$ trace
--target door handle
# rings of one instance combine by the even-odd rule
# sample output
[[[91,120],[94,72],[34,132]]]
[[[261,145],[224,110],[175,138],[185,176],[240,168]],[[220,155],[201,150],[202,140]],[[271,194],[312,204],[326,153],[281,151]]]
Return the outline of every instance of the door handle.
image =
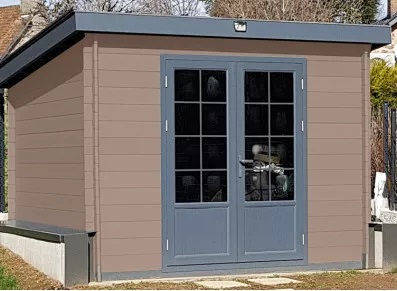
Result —
[[[243,177],[243,173],[244,169],[247,165],[248,164],[252,164],[253,162],[253,160],[251,160],[241,159],[241,155],[238,155],[238,166],[239,178],[242,178]]]

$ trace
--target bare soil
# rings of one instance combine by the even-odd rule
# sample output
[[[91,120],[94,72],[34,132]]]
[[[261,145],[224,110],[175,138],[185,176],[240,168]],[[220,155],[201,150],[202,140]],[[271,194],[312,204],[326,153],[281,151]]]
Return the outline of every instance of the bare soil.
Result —
[[[235,279],[238,281],[248,284],[249,287],[237,289],[244,290],[263,290],[284,289],[307,290],[397,290],[397,274],[393,273],[383,274],[365,273],[354,271],[348,271],[344,272],[334,272],[314,274],[307,274],[291,276],[287,274],[281,276],[301,281],[303,283],[295,284],[289,284],[273,286],[266,286],[252,283],[243,279]],[[3,247],[0,247],[0,265],[5,267],[6,272],[16,278],[20,289],[33,290],[55,290],[64,289],[60,283],[48,277],[31,266],[19,257]],[[81,286],[76,286],[70,289],[91,290],[203,290],[207,289],[191,282],[180,283],[160,282],[143,282],[141,283],[129,283],[109,285]]]

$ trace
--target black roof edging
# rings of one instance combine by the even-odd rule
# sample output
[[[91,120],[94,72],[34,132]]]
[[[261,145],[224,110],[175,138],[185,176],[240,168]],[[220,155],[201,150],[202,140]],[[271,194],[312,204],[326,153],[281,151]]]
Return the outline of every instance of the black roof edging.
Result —
[[[371,44],[373,49],[389,44],[391,40],[391,31],[390,26],[302,22],[269,21],[247,20],[247,31],[243,33],[234,31],[234,19],[225,19],[221,18],[142,15],[131,14],[70,11],[13,53],[0,62],[0,87],[10,87],[38,67],[72,45],[86,33],[109,33],[159,35],[228,38],[257,39],[299,41],[354,43],[364,43]]]

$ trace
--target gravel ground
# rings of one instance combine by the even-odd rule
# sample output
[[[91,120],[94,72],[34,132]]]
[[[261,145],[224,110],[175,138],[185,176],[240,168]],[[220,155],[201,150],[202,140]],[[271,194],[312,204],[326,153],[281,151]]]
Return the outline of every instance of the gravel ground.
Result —
[[[298,280],[302,282],[298,284],[289,284],[274,286],[266,286],[252,283],[240,278],[235,280],[249,285],[249,287],[237,289],[244,290],[265,290],[280,289],[311,290],[374,290],[397,290],[397,273],[380,274],[349,271],[345,272],[339,272],[296,275],[292,276],[285,274],[282,277]],[[32,267],[19,257],[3,247],[0,247],[0,264],[6,268],[7,272],[16,278],[21,289],[32,290],[56,290],[63,289],[60,283],[49,278],[45,275]],[[197,285],[191,282],[180,283],[160,282],[143,282],[141,283],[131,283],[117,284],[109,286],[89,285],[91,286],[76,286],[70,289],[91,290],[205,290],[206,288]]]
[[[27,290],[48,289],[61,289],[61,284],[54,280],[49,278],[44,274],[40,272],[32,267],[18,256],[14,254],[10,251],[0,246],[0,264],[5,267],[7,273],[14,276],[17,280],[19,288]]]

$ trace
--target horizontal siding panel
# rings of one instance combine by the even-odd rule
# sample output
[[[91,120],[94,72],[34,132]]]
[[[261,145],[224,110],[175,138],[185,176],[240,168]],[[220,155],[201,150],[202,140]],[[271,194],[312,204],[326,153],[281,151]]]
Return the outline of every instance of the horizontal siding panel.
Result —
[[[101,222],[101,235],[103,239],[120,238],[161,238],[161,220],[157,221],[132,222]]]
[[[332,201],[357,200],[361,200],[364,194],[363,193],[362,185],[331,185],[321,186],[309,185],[308,188],[308,197],[309,201]]]
[[[354,261],[355,262],[362,262],[362,247],[360,243],[359,245],[355,246],[326,247],[312,248],[309,247],[308,252],[308,258],[309,264],[313,263],[328,263],[337,262],[337,263]]]
[[[115,188],[113,189],[109,188],[101,189],[101,205],[129,205],[150,204],[154,204],[161,205],[161,188]]]
[[[99,87],[99,104],[123,104],[127,105],[146,104],[160,105],[160,89],[146,88],[123,88]]]
[[[352,92],[361,93],[362,80],[360,76],[355,78],[351,77],[318,77],[312,76],[307,79],[308,89],[307,87],[308,92],[344,92],[348,93]]]
[[[134,187],[139,188],[152,187],[161,188],[161,180],[160,171],[156,172],[150,171],[152,172],[105,172],[101,171],[100,174],[101,188],[125,188]]]
[[[16,164],[25,163],[51,163],[70,164],[83,163],[84,147],[66,147],[64,148],[58,148],[36,149],[19,149],[16,158]]]
[[[309,171],[314,170],[331,170],[329,169],[336,170],[362,170],[362,155],[358,154],[342,155],[311,155],[309,151],[308,160],[308,167]]]
[[[313,232],[326,232],[331,231],[335,232],[346,231],[361,231],[363,222],[361,214],[356,216],[343,216],[321,217],[315,217],[308,220],[308,226],[309,236],[310,238]]]
[[[111,238],[113,239],[101,239],[101,251],[102,255],[130,255],[139,254],[161,254],[161,238],[144,238],[122,239],[117,239]]]
[[[307,104],[308,108],[361,108],[362,96],[360,92],[353,93],[335,92],[308,92],[307,97]]]
[[[100,170],[103,171],[159,171],[161,167],[161,155],[99,155],[100,166]]]
[[[352,77],[361,78],[362,63],[360,61],[356,62],[350,62],[336,61],[332,62],[326,61],[308,61],[307,66],[307,74],[309,78],[312,77]]]
[[[311,108],[307,110],[308,114],[307,118],[309,123],[328,123],[347,124],[351,123],[360,124],[362,121],[362,115],[361,108]]]
[[[61,84],[53,90],[52,90],[47,93],[45,93],[28,104],[36,104],[50,102],[67,99],[75,98],[83,96],[83,87],[82,80],[83,76],[81,72],[73,78],[67,83],[63,83]]]
[[[309,217],[322,217],[343,216],[355,216],[362,215],[362,201],[309,201],[308,214]]]
[[[43,178],[48,178],[71,179],[84,179],[84,166],[81,162],[80,164],[18,164],[18,176],[23,177],[36,178],[34,177]]]
[[[16,122],[16,134],[18,135],[22,134],[37,133],[43,133],[58,132],[72,130],[79,130],[83,129],[83,114],[78,114],[74,115],[62,116],[37,119],[33,120],[19,121]]]
[[[323,186],[330,185],[362,185],[362,170],[330,170],[326,169],[322,170],[310,170],[309,168],[308,175],[308,185],[312,186],[313,185],[320,185],[318,186],[325,185]]]
[[[77,130],[75,131],[60,132],[22,135],[18,135],[16,138],[16,145],[17,149],[47,148],[56,147],[69,147],[84,146],[84,134],[83,130]]]
[[[347,246],[356,246],[362,244],[362,231],[361,230],[357,231],[346,231],[324,232],[312,232],[308,237],[308,247],[324,247]]]
[[[123,155],[133,155],[131,154],[140,155],[157,155],[161,154],[161,138],[101,138],[99,146],[99,154],[104,155],[114,155],[118,154]]]
[[[53,210],[49,209],[18,206],[16,213],[16,219],[45,224],[54,225],[61,227],[73,228],[79,230],[84,230],[85,228],[84,222],[85,218],[85,214],[83,213],[68,211]]]
[[[124,71],[107,71],[99,70],[99,87],[107,87],[130,88],[152,88],[156,89],[160,88],[160,72],[146,72]]]
[[[308,123],[308,139],[317,138],[334,139],[353,138],[357,138],[361,139],[362,135],[362,124],[318,124]]]
[[[121,121],[156,121],[161,122],[161,111],[159,105],[121,105],[105,104],[101,104],[99,112],[99,119],[104,121],[108,120]]]
[[[152,72],[150,71],[156,72],[160,72],[160,56],[148,55],[130,55],[106,54],[101,53],[99,56],[99,70],[118,70],[127,71]]]
[[[83,97],[78,97],[80,98],[75,98],[57,101],[40,104],[33,104],[19,108],[16,115],[17,121],[51,117],[61,116],[74,114],[83,113]]]
[[[362,155],[362,140],[358,138],[354,139],[350,139],[348,138],[344,139],[338,138],[340,139],[309,139],[307,143],[308,151],[311,155],[328,155],[357,154]]]
[[[57,179],[49,179],[27,178],[20,178],[16,177],[16,191],[24,192],[43,193],[57,194],[74,195],[84,195],[84,180],[79,180]]]
[[[59,195],[49,194],[36,193],[22,192],[17,192],[17,207],[21,206],[30,207],[43,208],[47,209],[68,211],[72,210],[75,212],[84,212],[85,207],[84,204],[84,197],[82,196]],[[45,202],[45,204],[42,203]]]
[[[106,256],[102,255],[102,272],[125,272],[142,271],[161,270],[161,254],[141,254],[139,255],[128,255],[110,256]]]
[[[113,121],[115,122],[109,121],[99,121],[99,137],[154,137],[158,138],[161,136],[160,127],[160,122],[131,122]]]
[[[101,221],[106,222],[116,222],[149,221],[157,221],[161,219],[161,205],[107,205],[105,206],[101,206]]]

